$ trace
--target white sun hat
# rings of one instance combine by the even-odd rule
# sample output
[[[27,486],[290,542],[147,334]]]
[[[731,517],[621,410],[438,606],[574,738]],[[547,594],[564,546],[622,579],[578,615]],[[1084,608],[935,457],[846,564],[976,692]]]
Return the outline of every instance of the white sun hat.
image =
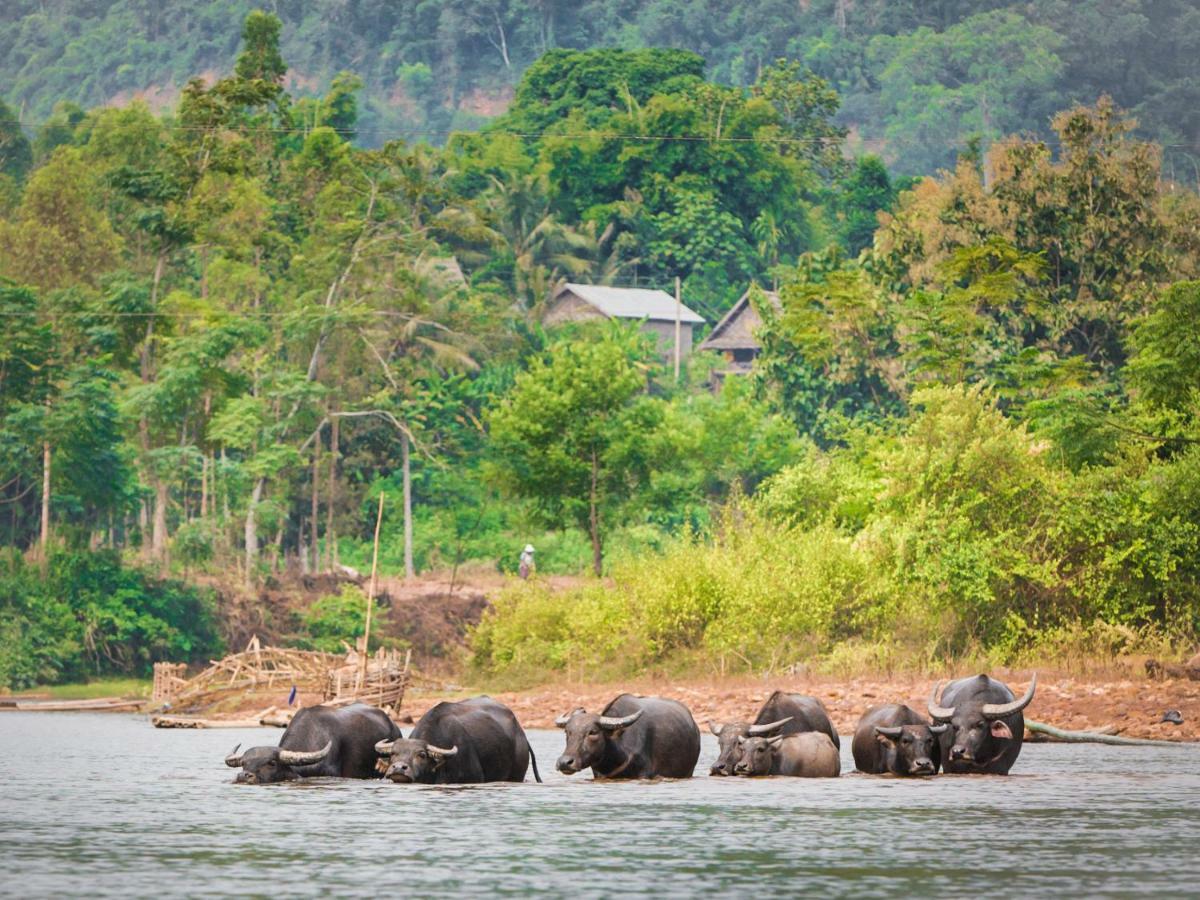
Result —
[[[527,544],[524,549],[524,552],[531,553],[535,552],[535,548],[531,544]]]

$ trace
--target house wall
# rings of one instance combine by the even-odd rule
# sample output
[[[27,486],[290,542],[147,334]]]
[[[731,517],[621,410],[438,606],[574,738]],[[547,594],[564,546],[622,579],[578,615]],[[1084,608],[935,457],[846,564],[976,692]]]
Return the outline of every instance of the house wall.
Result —
[[[667,360],[673,359],[675,326],[675,322],[653,321],[642,322],[641,330],[645,333],[653,335],[658,339],[660,354]],[[693,340],[693,324],[684,322],[680,327],[680,350],[681,358],[685,358],[691,353]]]

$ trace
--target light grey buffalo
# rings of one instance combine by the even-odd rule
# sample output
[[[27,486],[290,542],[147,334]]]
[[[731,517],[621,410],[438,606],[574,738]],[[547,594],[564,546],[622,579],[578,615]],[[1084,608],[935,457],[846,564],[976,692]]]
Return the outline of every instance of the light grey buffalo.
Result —
[[[742,776],[757,776],[776,775],[815,778],[840,776],[840,752],[826,733],[820,732],[804,732],[796,734],[766,738],[762,737],[744,737],[737,740],[739,755],[734,768],[735,774]]]

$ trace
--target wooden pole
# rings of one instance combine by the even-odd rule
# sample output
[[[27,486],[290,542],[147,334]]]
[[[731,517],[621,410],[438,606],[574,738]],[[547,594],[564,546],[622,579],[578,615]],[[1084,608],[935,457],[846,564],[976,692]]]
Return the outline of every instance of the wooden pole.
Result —
[[[403,481],[403,501],[404,555],[405,575],[406,579],[412,579],[416,576],[413,561],[413,535],[410,442],[407,434],[401,434]]]
[[[678,383],[680,375],[681,347],[681,285],[680,279],[677,275],[675,279],[675,289],[676,309],[674,335],[674,379]]]
[[[360,655],[359,680],[359,689],[365,683],[369,642],[373,605],[377,582],[377,568],[379,541],[385,494],[381,491],[374,536],[372,566],[367,601],[362,651]]]

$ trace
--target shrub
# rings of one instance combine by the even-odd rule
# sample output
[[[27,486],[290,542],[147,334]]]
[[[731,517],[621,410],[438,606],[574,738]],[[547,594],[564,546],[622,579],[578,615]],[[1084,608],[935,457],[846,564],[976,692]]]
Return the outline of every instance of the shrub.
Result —
[[[104,674],[148,674],[153,662],[161,660],[184,661],[203,660],[222,651],[211,594],[175,581],[159,580],[135,568],[123,567],[116,553],[61,552],[50,558],[45,574],[13,554],[8,559],[8,574],[0,577],[0,686],[19,688]]]

